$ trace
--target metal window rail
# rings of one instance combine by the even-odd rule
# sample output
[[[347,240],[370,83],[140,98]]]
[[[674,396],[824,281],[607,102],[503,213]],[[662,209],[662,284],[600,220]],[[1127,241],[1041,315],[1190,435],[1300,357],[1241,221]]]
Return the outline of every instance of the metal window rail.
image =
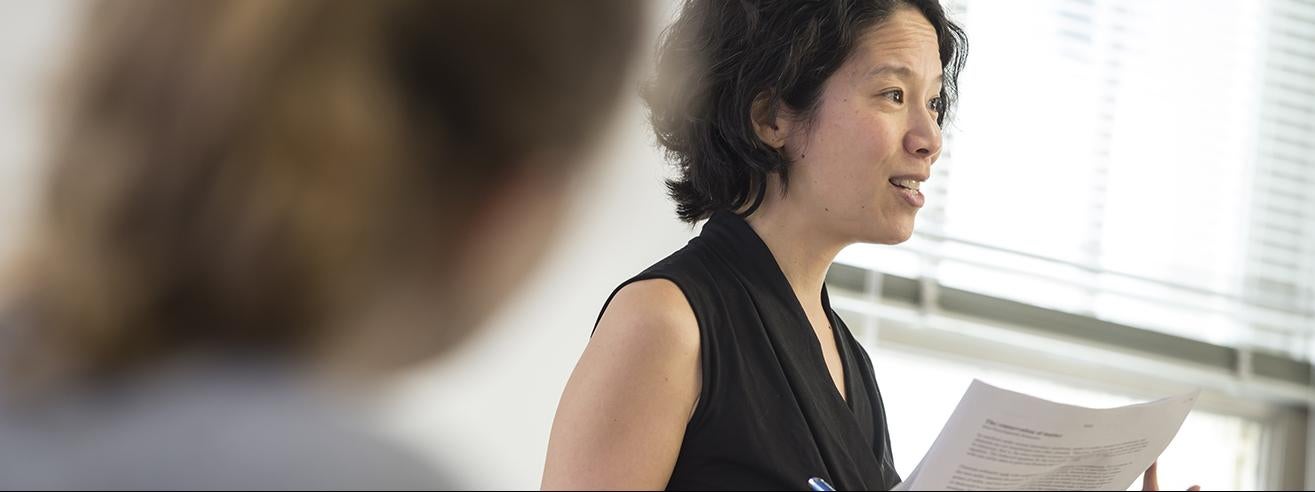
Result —
[[[1107,270],[1089,265],[952,237],[934,233],[917,231],[915,237],[937,244],[954,244],[1042,263],[1085,274],[1082,280],[1063,277],[1025,269],[1010,268],[958,255],[949,255],[927,250],[939,248],[915,248],[907,246],[894,246],[898,250],[914,254],[932,264],[949,263],[978,267],[1006,274],[1031,278],[1088,291],[1093,295],[1110,295],[1151,302],[1178,309],[1218,314],[1234,321],[1244,333],[1283,338],[1280,344],[1241,347],[1249,349],[1257,348],[1284,353],[1293,358],[1309,360],[1312,337],[1315,333],[1315,312],[1261,305],[1246,300],[1240,296],[1170,281],[1122,272]],[[1106,284],[1111,279],[1123,280],[1160,290],[1159,296],[1096,284],[1101,280]],[[1166,297],[1173,295],[1195,297],[1194,302]],[[1096,317],[1098,313],[1084,312],[1079,314]]]

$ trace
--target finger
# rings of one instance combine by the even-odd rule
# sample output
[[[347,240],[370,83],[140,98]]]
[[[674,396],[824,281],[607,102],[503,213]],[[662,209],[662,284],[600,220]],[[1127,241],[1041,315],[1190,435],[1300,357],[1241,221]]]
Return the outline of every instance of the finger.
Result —
[[[1199,492],[1201,489],[1199,485],[1194,485],[1188,489],[1188,492]]]
[[[1142,491],[1158,491],[1157,468],[1158,462],[1153,462],[1149,468],[1146,471],[1143,478],[1143,484]]]

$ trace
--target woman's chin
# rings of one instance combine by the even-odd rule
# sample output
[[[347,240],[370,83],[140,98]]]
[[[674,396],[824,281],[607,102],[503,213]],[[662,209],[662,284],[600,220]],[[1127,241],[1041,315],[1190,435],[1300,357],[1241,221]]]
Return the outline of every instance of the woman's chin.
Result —
[[[901,224],[895,227],[887,226],[875,231],[871,231],[871,234],[865,235],[862,242],[874,244],[894,245],[902,243],[910,239],[913,232],[913,225],[910,221],[907,225]]]

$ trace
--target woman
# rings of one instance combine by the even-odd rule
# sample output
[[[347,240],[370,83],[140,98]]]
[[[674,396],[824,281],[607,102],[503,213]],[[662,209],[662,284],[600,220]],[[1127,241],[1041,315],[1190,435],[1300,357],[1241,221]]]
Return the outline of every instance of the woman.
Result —
[[[434,488],[452,484],[366,425],[374,419],[359,408],[393,372],[444,353],[469,334],[538,258],[557,225],[578,160],[610,116],[641,19],[639,5],[600,0],[545,4],[514,1],[160,1],[109,1],[91,8],[73,74],[37,226],[20,274],[8,282],[0,336],[0,488]]]
[[[918,191],[941,152],[941,129],[966,52],[964,35],[934,0],[725,1],[689,0],[664,40],[656,81],[647,95],[658,140],[679,167],[680,175],[668,184],[680,218],[689,223],[708,219],[700,235],[683,248],[620,286],[605,306],[592,337],[565,389],[552,430],[543,482],[544,489],[805,489],[811,477],[819,477],[841,490],[887,490],[901,481],[893,465],[882,400],[868,355],[831,308],[823,282],[832,260],[843,247],[857,242],[891,244],[908,240],[925,197]]]

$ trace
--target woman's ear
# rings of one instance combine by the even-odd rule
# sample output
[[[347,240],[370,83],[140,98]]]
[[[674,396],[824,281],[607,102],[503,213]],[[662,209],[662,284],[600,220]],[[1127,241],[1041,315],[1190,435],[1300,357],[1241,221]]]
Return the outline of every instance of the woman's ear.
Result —
[[[765,92],[755,98],[751,106],[751,121],[758,138],[771,148],[779,150],[783,148],[792,126],[792,121],[782,109],[779,104],[774,105],[770,95]]]

